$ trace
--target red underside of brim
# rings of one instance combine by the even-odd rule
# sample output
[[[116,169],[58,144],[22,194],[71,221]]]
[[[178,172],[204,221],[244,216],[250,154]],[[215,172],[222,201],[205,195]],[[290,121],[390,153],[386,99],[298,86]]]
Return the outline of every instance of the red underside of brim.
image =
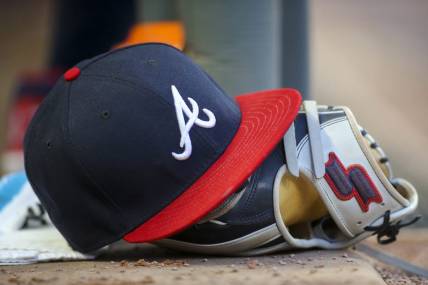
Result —
[[[241,123],[237,132],[227,148],[214,164],[191,186],[165,208],[143,224],[124,236],[125,240],[129,242],[148,242],[168,237],[183,230],[198,221],[218,206],[244,182],[258,167],[271,152],[282,138],[296,117],[301,101],[301,97],[298,91],[291,89],[276,89],[237,96],[236,100],[241,110]]]

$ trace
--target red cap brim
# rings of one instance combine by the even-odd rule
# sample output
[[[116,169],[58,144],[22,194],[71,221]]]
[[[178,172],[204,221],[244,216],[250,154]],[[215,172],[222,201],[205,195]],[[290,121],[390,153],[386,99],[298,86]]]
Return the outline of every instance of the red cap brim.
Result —
[[[184,229],[198,221],[218,206],[243,183],[252,174],[271,152],[282,138],[297,115],[301,101],[301,97],[298,91],[291,89],[276,89],[237,96],[236,100],[239,105],[241,113],[241,123],[235,136],[219,159],[189,188],[160,212],[138,227],[124,236],[125,240],[129,242],[148,242],[168,237]]]

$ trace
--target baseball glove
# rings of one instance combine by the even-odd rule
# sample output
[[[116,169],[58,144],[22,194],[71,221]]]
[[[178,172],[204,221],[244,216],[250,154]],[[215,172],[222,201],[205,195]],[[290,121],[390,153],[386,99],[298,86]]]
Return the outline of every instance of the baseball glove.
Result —
[[[270,253],[283,250],[301,248],[315,248],[334,249],[348,247],[376,233],[380,243],[388,243],[395,240],[400,228],[417,221],[418,217],[406,222],[402,221],[414,212],[418,203],[418,196],[414,187],[406,180],[394,177],[388,158],[372,137],[358,125],[351,111],[345,107],[317,106],[314,101],[305,101],[297,117],[281,143],[241,188],[201,221],[184,231],[167,239],[156,241],[157,245],[177,250],[199,253],[221,255],[252,255]]]

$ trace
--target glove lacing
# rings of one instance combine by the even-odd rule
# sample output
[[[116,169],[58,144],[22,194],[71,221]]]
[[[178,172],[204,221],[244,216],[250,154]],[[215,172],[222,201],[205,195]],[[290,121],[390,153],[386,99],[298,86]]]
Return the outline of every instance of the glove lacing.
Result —
[[[420,215],[416,216],[412,219],[410,221],[404,222],[400,220],[395,223],[390,223],[390,216],[391,212],[389,210],[384,213],[383,223],[378,226],[368,226],[364,228],[367,231],[373,231],[373,235],[377,235],[377,240],[379,244],[388,244],[395,241],[400,229],[407,226],[411,225],[415,223],[421,219]],[[387,169],[386,175],[388,179],[395,188],[400,187],[401,180],[394,177],[392,167],[390,163],[388,158],[382,148],[377,144],[375,140],[365,129],[360,126],[358,126],[362,135],[369,143],[370,148],[377,152],[379,155],[378,163],[384,165]]]

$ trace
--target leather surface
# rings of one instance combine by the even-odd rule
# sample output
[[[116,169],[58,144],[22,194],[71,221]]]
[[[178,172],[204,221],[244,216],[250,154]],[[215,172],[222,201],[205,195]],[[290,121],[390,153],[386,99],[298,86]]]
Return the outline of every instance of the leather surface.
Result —
[[[250,178],[248,185],[243,195],[237,204],[228,212],[217,220],[225,224],[207,222],[202,224],[197,224],[178,234],[169,238],[170,239],[192,243],[203,244],[211,244],[224,242],[239,238],[276,223],[273,211],[273,185],[276,174],[278,170],[285,162],[282,143],[281,142],[272,153]],[[297,144],[307,136],[307,127],[305,114],[300,112],[295,121],[296,135]],[[330,111],[320,113],[320,123],[332,122],[345,116],[344,112]],[[274,243],[283,242],[281,238]],[[267,245],[271,244],[272,240]]]
[[[235,239],[241,237],[268,226],[276,223],[274,218],[272,202],[272,192],[273,184],[277,170],[283,165],[284,158],[281,146],[277,146],[273,152],[249,179],[249,183],[243,195],[235,207],[217,220],[227,224],[225,225],[209,222],[194,225],[181,233],[170,238],[172,239],[201,244],[219,243]]]

